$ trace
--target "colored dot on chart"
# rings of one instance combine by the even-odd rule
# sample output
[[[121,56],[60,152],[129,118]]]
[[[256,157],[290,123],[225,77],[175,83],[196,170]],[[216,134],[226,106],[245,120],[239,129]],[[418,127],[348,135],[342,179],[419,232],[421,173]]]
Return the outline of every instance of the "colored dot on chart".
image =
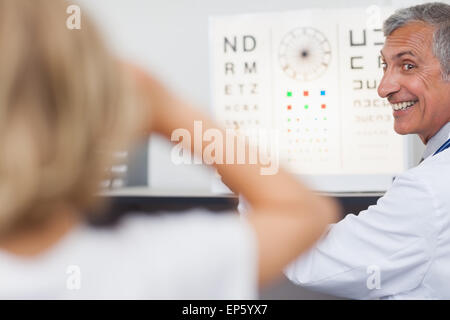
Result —
[[[309,92],[307,91],[303,91],[303,95],[306,97],[307,96],[309,96]]]
[[[290,120],[292,119],[288,118],[288,122],[292,121]]]
[[[322,95],[320,96],[325,96],[326,94],[325,90],[322,90],[320,94]]]
[[[327,117],[324,117],[323,120],[327,120]]]
[[[304,108],[307,109],[310,107],[307,105],[305,105]]]
[[[326,109],[326,104],[322,104],[321,107],[322,109]]]
[[[291,104],[290,106],[289,104],[287,107],[288,110],[291,110],[292,108]]]
[[[292,96],[292,92],[291,91],[287,91],[287,97],[291,97]]]

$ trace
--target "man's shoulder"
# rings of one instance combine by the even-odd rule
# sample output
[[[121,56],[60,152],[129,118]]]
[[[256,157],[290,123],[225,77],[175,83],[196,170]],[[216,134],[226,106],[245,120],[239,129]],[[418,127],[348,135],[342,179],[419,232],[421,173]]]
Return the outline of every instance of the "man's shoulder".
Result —
[[[398,177],[413,179],[423,183],[433,188],[442,188],[449,189],[447,184],[450,179],[450,150],[447,150],[434,156],[430,156],[417,166],[409,169]]]

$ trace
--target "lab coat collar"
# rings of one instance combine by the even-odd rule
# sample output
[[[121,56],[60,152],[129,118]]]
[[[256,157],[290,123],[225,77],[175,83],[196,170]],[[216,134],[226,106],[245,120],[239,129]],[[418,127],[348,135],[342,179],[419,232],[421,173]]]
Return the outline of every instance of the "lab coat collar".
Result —
[[[430,156],[434,154],[440,147],[442,145],[450,138],[450,122],[447,122],[428,142],[426,146],[426,148],[423,155],[423,159],[425,159]]]

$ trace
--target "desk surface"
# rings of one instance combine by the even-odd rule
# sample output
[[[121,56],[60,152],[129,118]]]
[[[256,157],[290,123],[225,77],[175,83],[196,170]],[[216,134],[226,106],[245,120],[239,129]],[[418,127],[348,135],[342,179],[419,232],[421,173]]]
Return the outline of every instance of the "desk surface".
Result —
[[[168,198],[236,198],[237,195],[230,193],[216,193],[206,190],[188,190],[158,189],[146,187],[131,187],[127,188],[123,188],[105,191],[101,193],[101,195],[111,197],[135,197]],[[384,192],[361,192],[357,193],[353,192],[343,193],[345,192],[337,193],[318,193],[333,197],[344,198],[349,197],[353,198],[364,197],[379,197],[383,196]]]
[[[228,193],[216,193],[206,190],[177,190],[157,189],[145,187],[131,187],[102,192],[99,196],[108,198],[109,207],[106,214],[92,222],[98,225],[107,225],[116,221],[121,217],[131,212],[138,212],[146,214],[157,214],[161,212],[183,212],[190,209],[199,208],[203,208],[213,212],[225,212],[236,211],[239,199],[236,195]],[[345,214],[352,213],[356,214],[376,203],[379,198],[383,196],[383,193],[373,192],[369,193],[320,193],[336,198],[340,203]]]

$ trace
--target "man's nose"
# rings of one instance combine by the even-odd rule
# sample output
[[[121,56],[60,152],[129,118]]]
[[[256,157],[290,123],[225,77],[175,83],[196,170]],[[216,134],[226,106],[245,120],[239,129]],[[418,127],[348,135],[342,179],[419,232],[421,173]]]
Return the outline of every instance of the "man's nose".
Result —
[[[399,91],[400,89],[400,85],[396,76],[391,73],[385,72],[379,86],[378,87],[378,93],[381,98],[385,98]]]

